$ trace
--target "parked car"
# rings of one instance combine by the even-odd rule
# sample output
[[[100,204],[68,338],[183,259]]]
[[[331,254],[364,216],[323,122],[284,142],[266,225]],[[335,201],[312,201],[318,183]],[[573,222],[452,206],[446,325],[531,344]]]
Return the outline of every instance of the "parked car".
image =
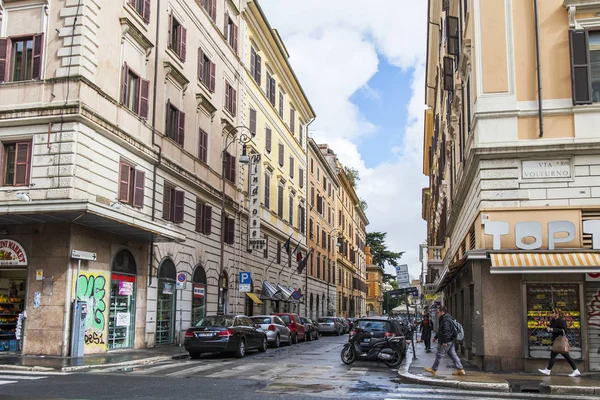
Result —
[[[268,343],[277,348],[280,347],[281,342],[291,345],[292,341],[292,337],[291,332],[287,325],[280,317],[266,315],[264,316],[255,316],[251,317],[252,321],[260,326],[260,328],[266,332]]]
[[[404,358],[406,351],[406,335],[410,330],[399,321],[395,319],[386,317],[367,317],[357,319],[354,323],[355,329],[358,327],[367,332],[373,333],[370,338],[365,338],[361,341],[360,345],[364,352],[368,352],[372,345],[387,338],[396,337],[400,337],[402,338],[400,343],[403,350],[402,358]],[[356,334],[356,330],[354,330],[350,332],[349,338],[352,338]]]
[[[318,325],[313,321],[309,318],[305,318],[303,317],[302,316],[301,321],[305,328],[306,333],[306,337],[308,341],[314,340],[318,340],[319,338],[319,334]]]
[[[297,344],[299,340],[306,341],[306,331],[304,326],[301,321],[299,316],[294,313],[278,313],[273,315],[280,317],[290,330],[292,337],[292,343]]]
[[[349,332],[350,330],[347,322],[344,318],[338,317],[338,322],[341,324],[342,328],[342,334],[350,333]]]
[[[320,317],[318,320],[319,325],[318,329],[321,334],[325,333],[334,334],[338,336],[342,334],[343,327],[339,322],[337,318],[333,317]]]
[[[242,315],[222,315],[220,316],[208,316],[204,318],[195,326],[188,329],[185,334],[184,345],[186,350],[192,359],[198,359],[202,353],[209,352],[227,352],[234,353],[236,357],[241,358],[245,356],[248,349],[257,349],[261,352],[266,352],[268,345],[267,338],[267,334],[254,323],[249,317]]]

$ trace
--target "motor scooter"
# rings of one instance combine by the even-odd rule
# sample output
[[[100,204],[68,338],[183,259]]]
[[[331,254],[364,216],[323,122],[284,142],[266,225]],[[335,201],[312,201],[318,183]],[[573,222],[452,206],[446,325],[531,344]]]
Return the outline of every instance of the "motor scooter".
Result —
[[[374,338],[373,332],[367,331],[357,326],[354,329],[355,334],[350,337],[348,342],[344,346],[341,352],[341,358],[344,363],[349,365],[357,361],[375,361],[382,360],[389,368],[395,368],[399,366],[403,360],[406,353],[403,336],[386,336],[380,339]],[[370,346],[366,353],[360,345],[366,339],[370,342]]]

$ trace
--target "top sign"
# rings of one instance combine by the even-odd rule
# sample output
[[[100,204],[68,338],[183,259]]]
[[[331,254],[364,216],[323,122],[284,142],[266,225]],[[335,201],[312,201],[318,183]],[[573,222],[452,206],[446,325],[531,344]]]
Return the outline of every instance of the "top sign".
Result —
[[[89,252],[76,250],[72,250],[72,254],[71,257],[75,259],[87,260],[92,261],[96,261],[97,257],[96,253]]]
[[[22,246],[17,242],[13,240],[7,239],[2,239],[0,242],[0,265],[27,265],[27,258],[24,250]]]

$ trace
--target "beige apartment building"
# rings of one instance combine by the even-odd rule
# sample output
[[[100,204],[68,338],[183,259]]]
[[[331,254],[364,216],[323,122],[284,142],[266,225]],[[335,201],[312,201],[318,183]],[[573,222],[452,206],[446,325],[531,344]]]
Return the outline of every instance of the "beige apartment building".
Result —
[[[261,50],[275,58],[270,66],[286,91],[285,102],[298,111],[285,132],[281,122],[273,125],[284,145],[294,147],[300,166],[307,153],[288,141],[291,133],[315,117],[287,61],[283,46],[253,0],[204,0],[195,2],[123,1],[109,7],[95,0],[51,1],[6,1],[0,4],[0,139],[4,153],[0,194],[0,300],[5,324],[0,327],[0,351],[21,351],[25,354],[69,355],[74,340],[85,340],[84,354],[178,343],[184,330],[207,314],[258,312],[269,306],[260,299],[265,279],[277,287],[281,310],[293,308],[291,293],[301,287],[301,279],[290,274],[286,264],[277,261],[285,234],[304,244],[302,211],[293,208],[295,216],[273,217],[273,206],[260,208],[268,245],[266,253],[252,248],[263,243],[249,240],[256,231],[248,212],[256,203],[249,189],[249,167],[245,165],[244,149],[263,155],[264,131],[253,133],[248,111],[253,105],[246,73],[252,60],[249,40],[255,32]],[[75,299],[87,306],[83,337],[73,339],[70,323]],[[294,208],[307,197],[298,178],[285,184],[285,194],[295,192]],[[239,290],[239,272],[251,272],[254,278],[247,294]],[[19,316],[24,309],[28,314],[20,338],[15,333]]]
[[[307,316],[317,319],[322,316],[331,316],[335,314],[336,294],[336,269],[337,249],[336,245],[339,228],[336,224],[336,200],[340,186],[335,172],[325,158],[319,147],[311,137],[309,141],[308,158],[309,169],[308,178],[309,189],[308,194],[309,202],[308,247],[311,252],[307,271],[308,293],[308,309]]]
[[[460,352],[485,370],[535,370],[546,365],[549,356],[550,334],[545,330],[552,308],[562,308],[566,315],[571,354],[581,370],[600,371],[600,325],[598,321],[600,290],[600,165],[598,124],[600,120],[599,68],[596,59],[600,44],[600,2],[581,0],[520,1],[516,0],[429,0],[425,125],[423,171],[431,180],[423,195],[423,215],[427,223],[427,284],[434,284],[452,314],[464,325],[466,337]],[[557,370],[568,370],[566,363],[559,361]]]

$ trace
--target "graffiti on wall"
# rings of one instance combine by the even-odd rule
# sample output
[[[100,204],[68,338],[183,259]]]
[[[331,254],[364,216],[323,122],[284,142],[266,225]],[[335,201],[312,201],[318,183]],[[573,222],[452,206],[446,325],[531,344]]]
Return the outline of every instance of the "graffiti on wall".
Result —
[[[108,345],[108,307],[110,291],[108,273],[103,271],[91,271],[87,272],[81,272],[77,278],[77,299],[86,302],[88,313],[86,317],[85,344],[84,354],[88,354],[106,352]],[[73,288],[75,291],[75,282]]]

